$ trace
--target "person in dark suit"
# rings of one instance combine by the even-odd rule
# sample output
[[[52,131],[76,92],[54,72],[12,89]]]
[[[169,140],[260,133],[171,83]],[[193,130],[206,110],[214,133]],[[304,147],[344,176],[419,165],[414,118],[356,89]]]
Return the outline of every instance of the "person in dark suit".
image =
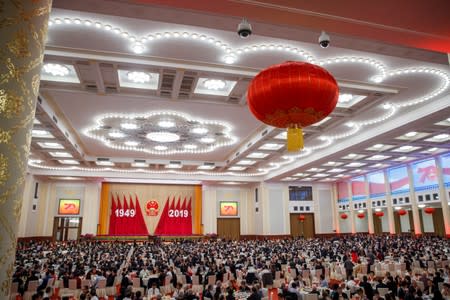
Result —
[[[251,291],[252,291],[251,295],[246,299],[250,300],[261,300],[261,297],[258,292],[256,288],[257,287],[252,287]]]
[[[364,289],[364,292],[366,296],[369,300],[372,300],[374,292],[372,287],[368,280],[367,276],[363,276],[363,280],[360,284],[360,287]]]

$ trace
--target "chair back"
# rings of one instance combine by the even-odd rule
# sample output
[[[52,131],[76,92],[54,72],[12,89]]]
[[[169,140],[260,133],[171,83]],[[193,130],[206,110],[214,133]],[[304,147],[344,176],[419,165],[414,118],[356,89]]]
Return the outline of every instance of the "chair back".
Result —
[[[304,294],[303,296],[303,300],[318,300],[318,295],[316,294]]]
[[[139,288],[140,286],[140,278],[136,277],[132,279],[132,284],[133,288]]]
[[[199,276],[197,275],[193,275],[192,278],[192,284],[195,285],[199,285]]]
[[[10,294],[11,296],[15,296],[18,292],[18,282],[12,282],[10,290]]]
[[[38,281],[30,281],[28,284],[28,286],[27,291],[32,292],[36,292],[37,290],[38,285]]]
[[[380,288],[376,289],[378,290],[380,297],[384,297],[388,292],[389,294],[389,289],[387,288]]]
[[[91,281],[86,279],[83,279],[81,282],[81,287],[84,288],[86,286],[88,286],[89,289],[91,286]]]
[[[212,275],[208,276],[208,285],[215,285],[216,283],[216,275]]]
[[[106,279],[100,279],[97,284],[97,289],[102,289],[106,288]]]
[[[77,280],[75,279],[69,279],[69,289],[72,290],[76,290],[77,288]]]

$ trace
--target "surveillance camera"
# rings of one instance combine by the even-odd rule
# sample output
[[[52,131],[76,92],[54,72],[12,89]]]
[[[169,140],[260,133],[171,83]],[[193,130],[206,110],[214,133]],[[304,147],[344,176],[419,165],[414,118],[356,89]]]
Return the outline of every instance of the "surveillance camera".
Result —
[[[322,31],[321,35],[320,35],[318,40],[319,44],[322,48],[326,48],[329,47],[330,43],[330,38],[328,34],[324,31]]]
[[[242,23],[239,23],[237,31],[238,35],[242,38],[246,38],[250,36],[252,33],[252,28],[250,23],[245,19],[244,19],[240,22]]]

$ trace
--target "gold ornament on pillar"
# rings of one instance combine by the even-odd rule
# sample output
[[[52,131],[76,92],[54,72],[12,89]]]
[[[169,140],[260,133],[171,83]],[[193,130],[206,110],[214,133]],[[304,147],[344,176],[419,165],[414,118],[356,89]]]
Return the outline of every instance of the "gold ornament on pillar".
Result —
[[[8,299],[15,255],[18,223],[20,217],[24,184],[31,137],[31,129],[33,122],[41,68],[47,31],[48,19],[51,7],[51,0],[24,0],[20,1],[6,0],[0,1],[0,61],[0,212],[0,299]]]

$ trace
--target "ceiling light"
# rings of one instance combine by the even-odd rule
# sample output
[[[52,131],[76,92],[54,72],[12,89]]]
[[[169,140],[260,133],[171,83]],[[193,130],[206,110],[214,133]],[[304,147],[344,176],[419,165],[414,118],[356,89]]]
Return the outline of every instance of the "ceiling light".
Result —
[[[48,64],[44,64],[43,69],[44,72],[53,76],[57,76],[61,77],[66,76],[69,74],[69,69],[65,66],[61,64],[46,63]]]
[[[158,145],[154,147],[155,150],[160,151],[164,151],[168,149],[168,147],[162,145]]]
[[[417,135],[418,133],[414,131],[410,132],[409,132],[404,135],[407,137],[413,137]]]
[[[358,210],[358,213],[363,213],[365,211],[363,210]]]
[[[393,208],[396,210],[400,210],[402,208],[399,206]]]
[[[121,128],[129,130],[137,129],[138,128],[137,124],[133,123],[122,123],[120,124]]]
[[[68,160],[58,160],[59,163],[63,164],[78,165],[79,163],[78,161],[74,160],[66,159]]]
[[[365,163],[356,162],[352,162],[352,163],[345,165],[348,167],[358,167],[366,165]]]
[[[44,148],[51,149],[64,149],[64,148],[61,144],[54,142],[39,142],[37,143],[40,147]]]
[[[174,142],[179,140],[180,138],[181,137],[177,134],[169,132],[151,132],[146,135],[146,138],[156,142],[166,143],[167,142]]]
[[[233,167],[229,167],[228,170],[231,171],[242,171],[246,169],[247,169],[247,167],[239,166],[231,166]]]
[[[385,145],[381,144],[376,144],[372,147],[378,149],[379,149],[383,147]]]
[[[217,167],[214,165],[201,165],[196,168],[199,170],[211,170]]]
[[[53,157],[66,157],[70,158],[74,157],[69,153],[67,152],[49,152],[49,156],[50,155]]]
[[[183,145],[183,148],[190,150],[196,149],[197,147],[197,145],[193,144],[187,144]]]
[[[252,165],[256,163],[256,161],[252,160],[242,160],[236,163],[238,165]]]
[[[423,208],[427,206],[424,204],[419,204],[418,206],[419,208]]]
[[[402,151],[407,151],[413,149],[413,146],[407,145],[403,146],[402,146],[398,149]]]
[[[353,153],[351,153],[347,155],[349,158],[353,158],[357,156],[357,154]]]
[[[215,139],[210,137],[205,137],[200,139],[201,142],[206,144],[210,144],[215,142]]]
[[[108,161],[96,161],[96,163],[95,161],[96,165],[101,166],[114,166],[114,162]]]
[[[196,127],[192,129],[192,133],[202,135],[202,134],[206,134],[208,131],[208,129],[204,127]]]
[[[348,102],[352,100],[353,96],[352,94],[339,94],[338,102],[344,103]]]
[[[224,58],[224,62],[227,64],[232,64],[236,62],[236,56],[232,55],[226,55]]]
[[[439,149],[434,147],[427,150],[429,152],[434,152]]]
[[[326,172],[333,173],[339,173],[347,171],[345,170],[347,169],[338,168],[334,168],[329,170]]]
[[[376,208],[375,211],[378,212],[382,211],[382,209],[378,208]]]
[[[158,126],[164,128],[171,128],[175,126],[175,122],[168,120],[163,120],[158,122]]]
[[[405,156],[401,156],[403,157],[399,157],[398,160],[405,160],[408,158]]]
[[[314,175],[311,177],[321,178],[329,176],[329,174],[318,173]]]
[[[287,138],[287,131],[284,131],[280,133],[273,138],[277,139],[281,139],[286,140]]]
[[[182,164],[180,163],[170,163],[167,165],[165,165],[165,168],[170,169],[180,169],[182,168]]]
[[[449,138],[450,135],[448,134],[440,134],[435,136],[434,135],[433,139],[440,140],[444,140],[448,138]]]
[[[35,119],[37,118],[33,119],[33,124],[41,124],[41,122],[37,119]]]
[[[151,77],[151,76],[149,73],[134,71],[130,72],[127,75],[128,80],[129,80],[136,83],[146,83],[150,81]]]
[[[383,160],[388,158],[391,156],[379,155],[374,155],[374,156],[366,158],[368,160]]]
[[[127,146],[134,147],[140,144],[138,143],[140,142],[134,141],[126,141],[123,143]]]
[[[148,167],[148,164],[144,162],[135,162],[131,164],[132,167],[143,168]]]
[[[300,177],[305,177],[309,175],[305,173],[297,173],[291,176],[295,176]]]
[[[211,90],[221,90],[225,88],[226,84],[226,82],[222,80],[214,79],[208,79],[203,82],[203,85],[206,89]]]
[[[32,136],[38,138],[54,138],[54,136],[49,132],[45,130],[33,129],[32,132]]]
[[[267,143],[258,148],[262,150],[278,150],[280,149],[285,145],[281,144],[271,143]]]
[[[250,154],[246,157],[249,158],[254,158],[261,159],[266,157],[270,154],[259,152],[255,152]]]
[[[382,105],[383,109],[387,109],[386,110],[391,108],[393,106],[389,103],[385,103]]]
[[[121,138],[125,137],[125,134],[121,132],[117,131],[112,131],[114,132],[109,132],[108,135],[113,138]]]
[[[134,53],[139,54],[143,53],[145,51],[145,47],[142,43],[136,42],[138,43],[134,43],[131,47],[131,49],[132,49]]]
[[[337,164],[333,161],[330,161],[325,164],[329,165],[333,165]]]
[[[383,77],[380,75],[374,75],[376,76],[372,76],[370,79],[372,82],[377,83],[381,83],[383,81]]]

